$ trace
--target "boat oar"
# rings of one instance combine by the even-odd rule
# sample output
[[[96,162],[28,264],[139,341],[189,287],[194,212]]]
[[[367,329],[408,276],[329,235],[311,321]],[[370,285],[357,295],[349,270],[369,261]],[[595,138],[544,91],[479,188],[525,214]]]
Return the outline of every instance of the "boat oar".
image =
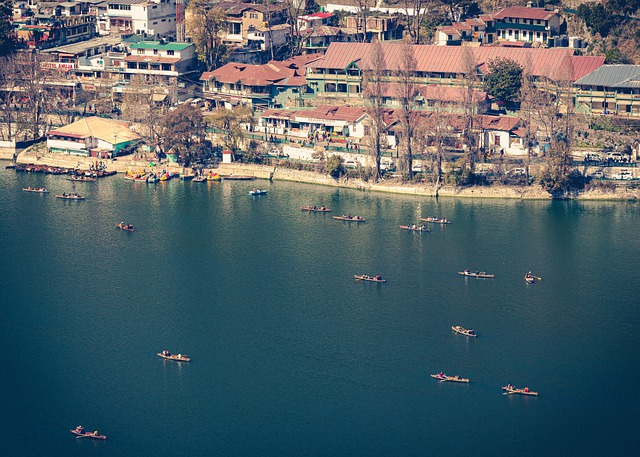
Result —
[[[542,280],[542,278],[537,276],[533,276],[532,274],[532,277],[538,280]]]

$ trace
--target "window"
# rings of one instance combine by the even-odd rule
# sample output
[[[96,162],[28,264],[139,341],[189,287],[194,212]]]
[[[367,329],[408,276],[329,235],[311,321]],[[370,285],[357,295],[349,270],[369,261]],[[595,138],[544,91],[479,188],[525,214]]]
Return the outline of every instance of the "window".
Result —
[[[140,48],[138,49],[137,50],[137,54],[145,54],[145,50]]]
[[[167,50],[167,55],[172,56],[176,53],[175,52],[174,50]]]
[[[156,55],[158,54],[158,49],[153,49],[153,54]]]
[[[258,13],[249,13],[249,18],[252,19],[259,19]]]
[[[501,146],[500,136],[499,135],[495,135],[494,138],[494,142],[495,146]]]

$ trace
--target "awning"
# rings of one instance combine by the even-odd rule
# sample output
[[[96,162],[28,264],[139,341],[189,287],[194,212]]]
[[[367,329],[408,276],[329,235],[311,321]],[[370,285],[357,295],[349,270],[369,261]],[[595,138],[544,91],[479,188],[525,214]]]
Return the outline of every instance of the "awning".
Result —
[[[152,100],[155,102],[160,102],[164,101],[167,97],[167,94],[155,94],[155,92],[152,96]]]

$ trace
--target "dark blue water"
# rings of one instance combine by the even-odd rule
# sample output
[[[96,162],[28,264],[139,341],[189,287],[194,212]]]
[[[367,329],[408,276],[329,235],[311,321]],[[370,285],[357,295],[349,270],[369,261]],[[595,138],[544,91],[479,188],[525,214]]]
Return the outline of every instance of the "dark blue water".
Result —
[[[456,452],[484,456],[635,455],[640,444],[637,381],[640,376],[638,205],[633,203],[551,202],[435,199],[375,194],[283,182],[259,183],[270,190],[268,196],[248,197],[252,182],[134,184],[116,176],[93,183],[71,183],[60,177],[22,174],[2,169],[0,173],[0,281],[0,453],[4,456],[420,456]],[[429,215],[445,216],[454,222],[429,233],[407,233],[398,227]],[[80,424],[109,436],[105,443],[73,438],[68,430]],[[154,355],[164,348],[192,356],[190,364],[167,363]],[[539,391],[540,397],[503,396],[500,387],[509,383]],[[469,385],[435,382],[428,374],[440,371],[472,378]],[[465,268],[496,273],[496,280],[468,280],[455,273]],[[353,273],[381,273],[387,284],[355,283]],[[332,220],[332,214],[362,214],[368,221],[358,226]],[[88,200],[79,202],[54,199],[53,192],[80,191]],[[452,333],[450,325],[474,327],[480,336],[472,340]],[[332,207],[330,214],[309,214],[298,209],[307,203]],[[53,193],[43,195],[21,192],[25,186],[47,186]],[[522,276],[531,269],[543,281],[527,286]],[[135,234],[114,229],[119,220],[135,224]]]

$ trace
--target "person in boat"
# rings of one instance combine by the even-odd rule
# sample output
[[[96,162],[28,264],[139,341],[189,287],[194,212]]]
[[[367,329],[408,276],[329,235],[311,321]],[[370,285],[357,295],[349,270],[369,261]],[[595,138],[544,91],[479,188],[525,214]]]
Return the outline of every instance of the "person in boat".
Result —
[[[438,375],[438,377],[442,377],[441,378],[445,377],[444,373],[441,371],[440,371]]]
[[[128,224],[128,228],[131,229],[133,229],[133,225],[132,224]]]
[[[77,426],[75,430],[76,432],[81,434],[85,433],[85,430],[83,426],[79,425],[80,426]]]
[[[381,280],[382,278],[380,274],[379,274],[375,276],[376,281],[377,280]]]
[[[63,194],[63,197],[66,197],[66,192],[63,192],[62,196]]]
[[[469,274],[470,272],[470,270],[469,269],[465,269],[464,272],[464,273]]]
[[[166,350],[163,350],[162,354],[168,357],[169,356],[171,356],[171,354],[168,350],[164,349]]]

